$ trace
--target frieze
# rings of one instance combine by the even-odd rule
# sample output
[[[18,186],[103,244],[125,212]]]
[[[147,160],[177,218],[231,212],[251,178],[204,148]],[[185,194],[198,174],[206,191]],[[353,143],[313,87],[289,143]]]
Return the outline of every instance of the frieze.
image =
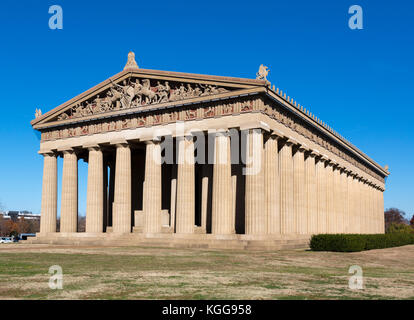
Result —
[[[105,92],[101,93],[95,97],[77,104],[57,117],[57,120],[60,121],[113,111],[122,110],[156,104],[212,95],[228,92],[229,89],[209,84],[195,84],[164,81],[159,81],[148,79],[130,78],[127,80],[123,80],[121,84],[112,82],[110,87]],[[194,117],[190,113],[189,118]]]

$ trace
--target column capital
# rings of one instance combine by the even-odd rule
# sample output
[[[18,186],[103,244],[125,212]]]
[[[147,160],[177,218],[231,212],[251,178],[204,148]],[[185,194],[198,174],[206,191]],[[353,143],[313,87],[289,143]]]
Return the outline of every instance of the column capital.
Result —
[[[337,162],[333,160],[328,158],[326,161],[328,166],[333,167],[337,166]]]
[[[39,154],[43,156],[53,156],[57,157],[57,155],[56,151],[52,150],[42,150],[38,151],[38,155]]]
[[[314,158],[320,156],[320,152],[318,150],[314,149],[308,149],[307,153],[308,155],[309,156]]]
[[[302,143],[303,144],[298,145],[298,150],[301,152],[305,152],[309,150],[309,148],[306,144]]]
[[[161,140],[162,139],[153,139],[151,140],[143,140],[142,143],[143,141],[146,145],[151,144],[160,144]]]
[[[268,135],[277,139],[282,139],[287,138],[280,130],[274,129],[272,130],[268,133]]]
[[[129,142],[126,139],[122,138],[117,138],[119,139],[115,139],[110,141],[110,145],[115,145],[116,147],[120,147],[120,146],[124,147],[129,146]]]
[[[61,152],[65,155],[66,154],[77,154],[77,152],[74,148],[70,147],[66,147],[68,148],[60,148],[57,150]]]

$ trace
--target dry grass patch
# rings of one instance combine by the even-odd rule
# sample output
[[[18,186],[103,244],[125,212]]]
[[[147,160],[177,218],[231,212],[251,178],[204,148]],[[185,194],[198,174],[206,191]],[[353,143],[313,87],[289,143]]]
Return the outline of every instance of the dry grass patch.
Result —
[[[94,247],[31,245],[14,244],[0,247],[0,298],[5,299],[214,299],[398,299],[409,299],[414,297],[414,246],[410,246],[354,253],[317,252],[298,250],[267,252],[247,251],[226,251],[190,249],[123,247]],[[360,265],[364,272],[365,289],[357,291],[348,289],[348,270],[351,265]],[[49,275],[48,270],[51,265],[59,265],[63,268],[64,278],[64,290],[51,290],[48,286]]]

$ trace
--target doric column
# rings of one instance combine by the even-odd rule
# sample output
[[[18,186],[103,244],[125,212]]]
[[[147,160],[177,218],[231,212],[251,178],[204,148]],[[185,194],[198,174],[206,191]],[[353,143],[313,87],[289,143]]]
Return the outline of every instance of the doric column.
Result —
[[[375,234],[377,231],[378,218],[376,212],[377,214],[377,206],[376,191],[376,187],[373,183],[371,186],[371,203],[372,207],[371,210],[371,214],[372,224],[371,233]]]
[[[326,197],[327,199],[326,182],[326,175],[325,164],[326,158],[320,157],[322,158],[318,158],[316,165],[317,189],[317,193],[318,199],[317,203],[318,221],[318,233],[327,233],[327,224],[326,226],[327,218],[327,214],[326,212],[327,208]]]
[[[293,156],[293,162],[294,168],[293,172],[294,182],[294,211],[295,227],[296,233],[301,234],[307,234],[307,226],[308,222],[307,211],[306,204],[307,206],[307,200],[306,193],[307,189],[305,183],[305,149],[300,146],[297,150]]]
[[[176,216],[176,233],[194,233],[195,219],[195,170],[194,147],[193,136],[188,137],[178,137],[178,158],[177,181],[177,193]]]
[[[60,230],[62,232],[77,232],[78,212],[78,161],[76,153],[72,150],[63,151],[63,163],[62,184],[61,207]]]
[[[208,203],[209,183],[211,183],[211,179],[209,179],[210,165],[208,164],[203,164],[202,167],[202,174],[203,172],[202,181],[202,185],[201,206],[201,225],[203,232],[206,232],[207,224],[207,217]]]
[[[369,233],[368,228],[369,210],[369,201],[368,188],[368,184],[365,178],[362,182],[362,201],[363,207],[361,211],[362,215],[362,233],[366,234]]]
[[[347,195],[348,203],[347,220],[347,224],[348,228],[347,229],[347,233],[350,234],[354,233],[354,222],[353,215],[354,217],[353,197],[353,176],[351,171],[349,171],[347,175]]]
[[[245,230],[246,234],[251,234],[262,235],[267,233],[267,225],[265,200],[264,183],[264,167],[263,144],[263,134],[261,129],[254,129],[248,131],[246,154],[247,152],[246,163],[246,182],[245,205]]]
[[[113,233],[127,233],[131,232],[131,151],[129,145],[125,143],[121,143],[116,146],[115,180],[114,200],[113,207]]]
[[[342,188],[340,174],[340,169],[338,166],[334,168],[334,173],[333,171],[334,177],[334,223],[333,221],[334,227],[333,232],[336,233],[342,233],[341,229],[343,225],[342,220],[343,203],[342,202]]]
[[[99,233],[103,232],[103,213],[104,207],[103,200],[104,202],[103,191],[103,155],[101,149],[98,147],[89,147],[88,168],[87,196],[86,219],[86,233]]]
[[[53,153],[43,153],[44,159],[43,179],[42,186],[42,193],[41,212],[40,229],[40,233],[56,232],[57,201],[57,156]]]
[[[265,197],[267,216],[267,227],[268,225],[267,234],[281,234],[280,200],[280,182],[279,171],[278,136],[273,134],[268,137],[265,143],[265,178],[264,176],[265,184]]]
[[[331,234],[335,232],[335,225],[334,227],[335,218],[334,193],[334,176],[333,172],[334,168],[333,169],[334,163],[330,161],[326,167],[326,185],[327,199],[326,197],[327,203],[326,209],[327,217],[327,233]]]
[[[342,214],[342,225],[341,230],[340,232],[345,234],[348,233],[349,227],[349,211],[348,190],[348,175],[346,169],[342,170],[340,175],[342,190],[342,197],[341,195],[343,207]]]
[[[177,167],[174,163],[174,165],[172,165],[171,186],[170,210],[170,227],[172,227],[173,232],[175,232],[176,210],[177,190]]]
[[[316,173],[316,169],[315,158],[317,154],[311,151],[307,156],[305,163],[305,177],[306,183],[305,181],[307,201],[306,209],[307,207],[308,225],[308,234],[316,234],[318,231],[317,200],[317,194]]]
[[[360,234],[361,232],[362,234],[361,219],[362,221],[361,217],[362,203],[361,205],[362,195],[361,197],[362,190],[360,177],[356,176],[355,181],[355,211],[356,233]]]
[[[380,226],[379,233],[385,233],[385,229],[384,212],[384,205],[383,190],[380,190],[379,200],[380,208]]]
[[[145,218],[144,232],[149,233],[160,233],[162,228],[161,221],[161,209],[162,201],[161,194],[162,186],[161,163],[161,147],[159,142],[150,141],[146,141],[146,151],[145,174],[145,178],[143,194],[143,211]]]
[[[281,218],[282,234],[290,234],[296,232],[295,228],[294,219],[294,199],[293,168],[292,147],[293,143],[290,141],[286,141],[282,147],[279,154],[280,168],[280,202]]]
[[[213,177],[212,208],[212,234],[230,234],[235,233],[235,222],[233,218],[233,190],[231,172],[230,137],[224,132],[217,132],[215,138],[214,156]]]
[[[381,212],[382,208],[381,201],[381,196],[382,192],[380,188],[379,187],[375,190],[376,192],[376,212],[377,222],[376,233],[382,233],[383,231],[382,227],[384,214],[385,213]]]
[[[367,206],[366,222],[366,232],[369,234],[373,233],[372,232],[372,217],[371,210],[372,206],[371,189],[371,183],[368,181],[367,180],[366,187]]]

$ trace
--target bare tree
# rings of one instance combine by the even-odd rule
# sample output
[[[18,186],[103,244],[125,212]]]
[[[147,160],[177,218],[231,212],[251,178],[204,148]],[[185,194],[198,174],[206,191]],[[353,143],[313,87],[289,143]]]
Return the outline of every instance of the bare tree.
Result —
[[[384,212],[385,228],[387,231],[391,224],[399,224],[406,223],[405,217],[406,213],[403,211],[397,208],[389,208]]]

